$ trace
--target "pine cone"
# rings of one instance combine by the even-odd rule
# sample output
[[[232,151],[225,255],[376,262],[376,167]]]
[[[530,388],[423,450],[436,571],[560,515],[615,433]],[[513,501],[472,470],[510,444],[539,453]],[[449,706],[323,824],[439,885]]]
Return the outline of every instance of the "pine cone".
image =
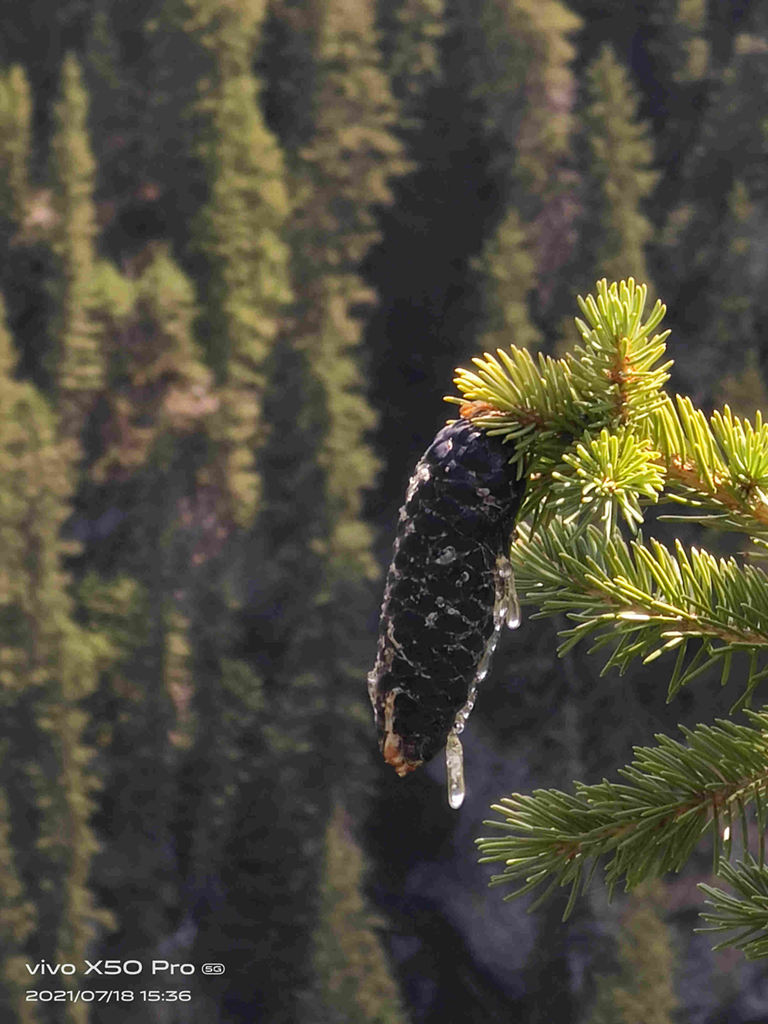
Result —
[[[500,559],[504,559],[525,483],[516,479],[508,464],[509,453],[502,443],[463,418],[441,429],[417,465],[400,512],[393,559],[388,572],[381,612],[377,660],[367,679],[383,755],[402,777],[444,747],[459,710],[464,706],[493,634]]]

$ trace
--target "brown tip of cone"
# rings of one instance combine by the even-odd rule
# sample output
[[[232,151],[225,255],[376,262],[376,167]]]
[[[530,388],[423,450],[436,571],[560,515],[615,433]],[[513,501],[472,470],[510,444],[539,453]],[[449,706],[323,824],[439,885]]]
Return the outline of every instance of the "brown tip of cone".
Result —
[[[401,746],[400,738],[393,734],[388,732],[385,738],[382,750],[385,762],[394,768],[399,777],[404,777],[415,769],[423,762],[409,760],[403,753]]]

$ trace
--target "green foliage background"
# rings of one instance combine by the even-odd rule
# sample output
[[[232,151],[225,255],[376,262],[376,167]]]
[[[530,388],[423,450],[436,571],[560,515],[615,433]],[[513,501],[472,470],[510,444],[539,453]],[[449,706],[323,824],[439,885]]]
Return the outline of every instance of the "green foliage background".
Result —
[[[644,950],[623,943],[614,971],[590,956],[577,972],[578,934],[613,936],[620,922],[596,897],[578,912],[570,933],[556,923],[564,908],[542,911],[526,945],[507,927],[510,969],[493,974],[437,896],[409,898],[419,865],[446,877],[458,828],[430,774],[399,782],[378,763],[364,683],[394,519],[412,465],[448,412],[441,403],[456,365],[500,344],[557,355],[576,342],[574,299],[600,277],[644,279],[667,302],[674,387],[706,409],[726,398],[740,414],[765,404],[768,20],[758,0],[649,0],[645,3],[539,0],[92,0],[0,2],[0,286],[4,298],[0,350],[0,1006],[7,1022],[209,1021],[269,1023],[633,1019],[633,963],[662,981],[666,1019],[674,1013],[675,947],[662,922],[663,892],[640,894],[624,935],[651,935]],[[596,664],[576,649],[555,664],[551,623],[528,624],[503,650],[471,723],[483,751],[520,759],[542,788],[598,779],[659,728],[727,712],[717,679],[682,693],[673,719],[664,706],[666,690],[638,671],[598,684]],[[193,977],[191,1002],[180,1008],[142,1003],[143,979],[120,979],[135,999],[118,1006],[28,1003],[26,962],[163,957],[227,963],[226,979]],[[491,792],[479,771],[461,820],[478,822]],[[711,985],[713,1000],[735,1000],[725,968]],[[707,861],[693,862],[694,877],[708,878]]]

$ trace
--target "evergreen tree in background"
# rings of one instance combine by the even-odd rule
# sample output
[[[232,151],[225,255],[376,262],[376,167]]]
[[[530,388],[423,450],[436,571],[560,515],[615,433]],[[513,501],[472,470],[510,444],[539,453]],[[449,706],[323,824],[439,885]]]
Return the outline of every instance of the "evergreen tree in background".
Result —
[[[374,5],[368,0],[359,4],[345,3],[341,0],[307,0],[306,12],[316,29],[316,93],[308,99],[316,116],[311,141],[297,155],[297,193],[301,200],[297,215],[299,229],[308,248],[298,267],[299,279],[310,281],[320,270],[329,275],[356,274],[367,251],[378,236],[377,208],[391,202],[390,179],[406,170],[401,145],[394,132],[398,114],[376,42]],[[313,267],[312,257],[319,254],[323,259],[322,267]]]
[[[50,309],[49,279],[52,259],[47,238],[52,217],[50,192],[33,188],[31,178],[33,159],[33,100],[26,72],[19,64],[0,72],[0,249],[3,255],[0,277],[8,308],[8,320],[21,345],[25,347],[20,362],[20,372],[30,374],[32,366],[38,367],[45,345]]]
[[[196,487],[182,502],[183,516],[194,569],[183,592],[191,631],[191,719],[176,823],[181,866],[190,900],[188,915],[194,926],[193,943],[202,958],[228,959],[234,946],[237,950],[232,989],[223,1000],[232,1019],[239,1020],[240,1007],[260,1003],[262,990],[289,1015],[294,996],[279,998],[265,948],[272,926],[263,929],[276,890],[260,866],[275,853],[263,832],[263,820],[276,820],[270,809],[262,820],[259,807],[276,799],[270,788],[270,713],[266,713],[260,673],[244,659],[239,623],[247,576],[243,565],[254,566],[244,542],[261,501],[260,454],[270,431],[262,404],[271,351],[291,298],[287,247],[283,237],[289,208],[282,156],[261,115],[259,87],[251,69],[262,23],[263,4],[242,2],[223,11],[217,3],[184,3],[180,23],[195,46],[200,72],[195,112],[203,132],[202,155],[208,198],[197,218],[193,244],[202,286],[200,327],[213,377],[203,445],[197,452]],[[295,941],[303,941],[306,930],[299,925]],[[291,959],[290,946],[276,958]],[[252,821],[258,832],[248,844]],[[291,414],[296,416],[296,400],[291,398]]]
[[[96,216],[93,198],[95,163],[88,137],[88,103],[79,63],[74,55],[68,54],[62,67],[60,96],[55,109],[55,130],[52,142],[53,205],[56,221],[53,227],[53,248],[57,263],[56,278],[56,317],[51,329],[53,343],[47,359],[47,367],[53,386],[64,432],[69,436],[78,438],[95,393],[102,388],[104,379],[104,356],[99,328],[93,309],[93,279],[96,260]]]
[[[23,224],[27,209],[30,185],[29,180],[31,152],[31,123],[32,103],[29,85],[23,68],[15,64],[0,76],[0,165],[2,169],[0,181],[0,217],[6,224],[5,231],[14,228],[18,230]]]
[[[406,134],[422,129],[430,92],[442,80],[441,47],[446,29],[446,0],[401,0],[397,4],[381,6],[380,21],[382,36],[382,51],[389,73],[393,94],[404,112],[400,122]]]
[[[677,1021],[679,1002],[675,994],[674,977],[675,959],[670,931],[662,917],[665,890],[662,883],[656,882],[638,888],[629,898],[620,929],[616,951],[618,970],[616,974],[602,974],[599,979],[593,1008],[586,1024],[636,1024],[639,1020],[645,1024],[672,1024]]]
[[[10,811],[5,793],[0,790],[0,876],[2,880],[2,894],[0,898],[0,926],[4,934],[2,969],[0,980],[0,1007],[8,1020],[17,1021],[21,1024],[34,1024],[33,1008],[26,999],[25,962],[25,944],[35,928],[35,908],[27,897],[20,875],[10,827]]]
[[[140,472],[154,462],[174,461],[187,438],[216,408],[210,371],[206,368],[192,329],[198,310],[193,286],[164,245],[149,246],[126,277],[104,261],[94,279],[95,307],[99,313],[105,364],[105,384],[87,434],[90,478],[95,484],[125,484],[136,471]]]
[[[87,720],[80,702],[96,689],[98,665],[106,652],[102,638],[75,625],[60,562],[64,550],[59,534],[69,512],[73,448],[56,440],[53,417],[43,398],[30,385],[12,380],[15,358],[11,341],[3,324],[0,336],[0,455],[4,485],[0,519],[2,547],[0,628],[3,652],[0,667],[3,697],[0,786],[8,812],[4,820],[4,865],[9,873],[3,884],[15,934],[4,973],[6,980],[5,999],[23,999],[8,975],[22,950],[27,961],[44,956],[79,963],[90,950],[98,922],[104,922],[88,888],[89,872],[96,845],[90,825],[95,784],[91,766],[92,755],[83,738]],[[87,1020],[87,1006],[69,1002],[63,1019],[81,1024]],[[17,1000],[14,1010],[25,1019]]]
[[[716,5],[710,5],[704,0],[676,0],[672,4],[662,0],[653,0],[639,16],[641,20],[629,45],[615,46],[616,52],[632,69],[636,83],[643,64],[653,69],[653,79],[644,83],[646,98],[642,104],[643,116],[652,119],[655,138],[656,167],[659,177],[659,194],[665,198],[662,206],[672,202],[682,184],[686,154],[695,149],[702,122],[702,112],[708,104],[714,78],[715,50],[727,44],[728,28],[724,25],[714,26]],[[644,59],[638,59],[636,39],[646,32],[648,39]]]
[[[370,534],[361,521],[363,491],[371,485],[376,467],[365,438],[376,420],[364,394],[358,359],[361,314],[374,298],[358,275],[359,266],[376,236],[375,208],[390,201],[388,180],[404,168],[400,146],[390,129],[396,110],[373,43],[373,10],[370,4],[347,5],[339,0],[319,0],[310,7],[318,27],[318,94],[311,100],[319,118],[312,143],[295,156],[297,208],[292,243],[297,316],[283,337],[275,359],[271,417],[280,425],[266,460],[272,471],[272,497],[267,516],[287,512],[287,500],[296,507],[289,524],[270,519],[271,524],[292,548],[298,539],[309,566],[320,560],[325,586],[330,629],[335,631],[350,605],[334,589],[364,585],[375,571],[370,552]],[[307,505],[290,498],[279,473],[280,451],[291,451],[294,444],[305,446],[309,480],[315,479],[320,489]]]
[[[200,214],[197,244],[205,260],[203,326],[210,361],[218,383],[219,411],[212,425],[230,499],[229,515],[240,525],[250,524],[258,504],[259,486],[255,461],[267,427],[261,414],[267,358],[291,298],[285,228],[289,207],[282,156],[274,138],[264,123],[251,65],[265,5],[243,0],[227,9],[201,0],[188,0],[188,30],[194,32],[211,57],[211,74],[200,83],[199,109],[206,119],[204,156],[208,177],[208,200]]]
[[[0,925],[4,934],[2,972],[0,983],[0,1005],[10,1020],[17,1020],[22,1024],[32,1024],[34,1017],[32,1008],[25,1000],[24,964],[26,959],[27,944],[34,932],[37,919],[37,908],[20,870],[24,857],[30,853],[33,841],[31,837],[25,836],[27,843],[19,848],[18,837],[13,834],[13,822],[6,791],[16,796],[20,782],[14,786],[6,768],[0,793],[0,869],[2,880],[0,902]],[[15,360],[12,343],[4,323],[0,321],[0,387],[8,394],[8,377],[13,372]],[[13,735],[13,727],[8,728],[12,718],[8,715],[0,749],[4,761],[9,751],[9,735]],[[6,699],[3,705],[13,707],[14,699]],[[2,605],[9,604],[7,596]]]
[[[298,537],[303,558],[316,567],[322,583],[313,600],[314,609],[305,623],[324,652],[319,662],[312,657],[307,663],[316,672],[320,665],[326,717],[348,686],[359,692],[356,658],[336,657],[359,628],[361,612],[371,601],[369,582],[376,574],[369,529],[362,521],[363,493],[373,482],[376,465],[366,439],[376,420],[364,392],[358,358],[362,313],[375,298],[358,275],[359,266],[377,236],[376,210],[391,200],[388,181],[404,169],[401,146],[391,131],[397,111],[374,44],[374,12],[372,3],[350,5],[342,0],[318,0],[311,6],[317,26],[317,121],[313,141],[296,156],[297,214],[292,242],[297,314],[276,361],[276,379],[292,384],[282,367],[292,367],[303,409],[297,424],[319,474],[314,513],[292,531],[291,549]],[[274,414],[285,425],[281,435],[290,442],[298,435],[285,424],[289,405]],[[293,658],[302,648],[302,624],[297,624],[297,635],[287,644]],[[275,509],[283,503],[283,485],[274,478]]]
[[[477,265],[483,277],[484,319],[485,330],[482,336],[482,347],[492,350],[502,345],[512,336],[520,347],[536,347],[542,337],[531,321],[528,302],[536,281],[535,257],[530,248],[529,236],[516,209],[512,207],[485,246]]]
[[[507,315],[509,328],[521,328],[527,345],[536,340],[536,330],[527,324],[526,309],[534,296],[539,313],[559,301],[554,281],[557,270],[570,258],[574,240],[574,181],[564,164],[573,128],[572,109],[576,91],[571,65],[575,51],[571,40],[581,21],[559,0],[513,2],[484,0],[478,16],[476,4],[457,2],[457,15],[462,33],[460,46],[465,47],[470,96],[479,107],[490,156],[489,169],[498,192],[501,215],[485,245],[484,259],[478,264],[488,275],[481,285],[486,321],[493,332],[504,328]]]
[[[337,805],[328,823],[326,831],[322,882],[320,888],[319,919],[314,941],[314,962],[315,988],[307,1002],[304,1020],[309,1024],[346,1024],[352,1020],[361,1024],[403,1024],[405,1013],[389,971],[376,929],[377,922],[367,910],[363,896],[363,857],[350,832],[342,809]]]
[[[174,829],[179,803],[179,778],[195,732],[195,685],[190,603],[195,583],[195,568],[220,548],[216,523],[205,522],[211,511],[196,490],[196,474],[205,457],[205,424],[216,407],[210,377],[191,331],[197,312],[193,286],[163,246],[148,250],[131,280],[114,273],[105,328],[108,356],[107,383],[86,436],[89,474],[78,496],[79,523],[88,540],[80,598],[86,618],[112,639],[111,661],[91,702],[94,738],[103,756],[104,791],[96,821],[107,847],[96,864],[95,884],[113,909],[118,927],[108,941],[114,955],[134,955],[160,941],[173,928],[180,910],[180,866]],[[136,904],[151,905],[151,913],[135,914]],[[166,880],[159,899],[155,893],[158,877]]]
[[[537,3],[532,0],[483,0],[480,9],[466,0],[456,0],[456,18],[466,56],[470,94],[479,105],[487,138],[494,147],[496,168],[506,189],[510,190],[523,216],[528,220],[538,212],[568,147],[572,125],[573,80],[569,65],[575,54],[569,38],[579,26],[579,20],[560,0],[545,0]]]
[[[256,1004],[265,1020],[295,1021],[301,997],[313,986],[311,952],[325,831],[335,792],[359,785],[362,754],[357,732],[364,715],[361,683],[368,653],[363,623],[374,605],[369,581],[375,574],[370,532],[362,518],[362,491],[372,483],[375,464],[365,439],[375,420],[363,392],[356,352],[360,339],[359,311],[373,298],[356,273],[376,233],[375,205],[389,201],[387,179],[402,167],[400,148],[389,127],[396,113],[374,43],[372,6],[331,0],[314,0],[304,6],[299,24],[316,28],[303,38],[313,40],[316,94],[304,98],[315,120],[311,142],[289,155],[295,201],[291,245],[295,314],[282,330],[271,359],[266,417],[271,431],[261,460],[266,487],[248,559],[251,595],[246,612],[255,666],[264,683],[266,749],[257,770],[241,786],[234,817],[240,824],[225,848],[222,904],[203,922],[197,944],[202,952],[222,934],[239,936],[243,961],[263,965],[232,986],[225,1001],[231,1020],[249,1020],[245,1007]],[[286,862],[281,836],[288,836],[301,855]],[[284,894],[281,915],[269,911],[276,890]],[[275,842],[264,837],[263,822],[272,820]],[[295,28],[296,10],[282,32]]]
[[[107,201],[112,208],[104,219],[104,227],[109,231],[113,217],[120,222],[147,185],[146,152],[155,141],[144,138],[152,129],[148,115],[151,101],[142,96],[141,73],[146,78],[146,65],[151,62],[145,41],[146,29],[142,24],[142,7],[147,7],[147,0],[142,0],[131,8],[132,45],[121,47],[118,29],[122,7],[113,0],[93,0],[83,54],[83,71],[89,94],[89,122],[93,147],[98,154],[96,192],[98,197]],[[133,58],[129,63],[125,59],[125,51]],[[136,55],[138,40],[143,44]],[[136,64],[143,65],[137,75]]]
[[[176,724],[170,695],[165,689],[162,669],[165,652],[165,611],[147,582],[139,581],[124,572],[104,580],[92,573],[82,581],[78,595],[90,626],[110,637],[110,657],[97,690],[89,702],[94,745],[97,749],[104,790],[93,822],[104,848],[94,863],[93,886],[111,912],[113,925],[101,944],[107,957],[138,957],[172,931],[178,900],[177,870],[171,831],[176,782],[169,734]],[[136,906],[143,907],[144,913],[136,914]]]
[[[674,14],[668,23],[662,23],[661,29],[666,39],[674,40],[683,55],[683,59],[674,61],[673,73],[677,80],[684,83],[700,82],[706,75],[709,69],[710,47],[706,34],[708,12],[705,0],[679,0],[674,9]]]
[[[741,32],[735,37],[729,63],[712,88],[711,102],[701,120],[697,145],[689,151],[683,170],[678,204],[669,216],[665,241],[665,263],[669,273],[682,283],[678,301],[687,312],[681,328],[692,339],[704,335],[716,345],[710,352],[708,344],[701,355],[711,363],[702,380],[700,361],[681,362],[687,388],[709,402],[714,396],[701,388],[710,372],[715,379],[722,373],[725,354],[722,346],[729,305],[735,315],[731,328],[738,344],[754,349],[760,366],[766,361],[761,340],[768,317],[762,284],[765,274],[762,244],[768,192],[766,167],[765,49],[768,44],[768,31],[757,12],[752,17],[752,32]],[[697,295],[705,295],[707,302],[695,303]]]
[[[736,181],[727,199],[727,211],[721,220],[718,267],[704,301],[709,308],[709,315],[701,332],[701,352],[690,361],[699,364],[686,366],[687,376],[701,375],[703,359],[709,364],[703,377],[718,382],[719,393],[711,396],[730,403],[735,412],[748,416],[765,407],[766,392],[761,377],[757,354],[767,310],[763,302],[761,259],[756,253],[762,246],[761,220],[764,216],[760,203],[751,200],[744,182]]]
[[[582,270],[585,285],[599,273],[611,279],[633,276],[642,281],[648,281],[645,247],[652,236],[652,228],[642,205],[653,189],[657,177],[653,169],[653,147],[647,126],[637,118],[638,103],[627,75],[610,46],[606,45],[587,70],[587,104],[584,116],[585,137],[588,154],[586,187],[587,191],[579,257],[580,267],[589,266],[590,271]]]

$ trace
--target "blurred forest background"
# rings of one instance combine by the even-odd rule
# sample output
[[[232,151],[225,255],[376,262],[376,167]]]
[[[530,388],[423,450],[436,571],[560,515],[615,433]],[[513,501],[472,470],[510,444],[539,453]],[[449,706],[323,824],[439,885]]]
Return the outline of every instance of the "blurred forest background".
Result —
[[[401,781],[379,760],[365,684],[397,509],[416,459],[446,417],[452,369],[481,349],[513,342],[557,352],[574,337],[575,298],[601,277],[636,276],[668,304],[675,387],[708,407],[727,399],[739,413],[764,407],[768,333],[768,7],[757,0],[135,0],[0,0],[0,283],[4,298],[0,350],[0,1003],[8,1024],[159,1021],[163,1024],[635,1024],[768,1022],[768,973],[694,934],[708,852],[684,874],[609,905],[598,884],[565,926],[558,897],[530,916],[487,890],[471,844],[489,803],[508,791],[610,776],[653,731],[726,711],[731,699],[705,679],[665,708],[665,666],[605,679],[583,652],[554,659],[556,623],[528,621],[504,642],[465,736],[469,797],[458,814],[447,808],[439,763]],[[31,1004],[26,963],[91,958],[225,962],[224,978],[184,977],[188,1004]],[[113,980],[119,989],[156,987],[144,977]],[[69,978],[33,980],[60,989]]]

